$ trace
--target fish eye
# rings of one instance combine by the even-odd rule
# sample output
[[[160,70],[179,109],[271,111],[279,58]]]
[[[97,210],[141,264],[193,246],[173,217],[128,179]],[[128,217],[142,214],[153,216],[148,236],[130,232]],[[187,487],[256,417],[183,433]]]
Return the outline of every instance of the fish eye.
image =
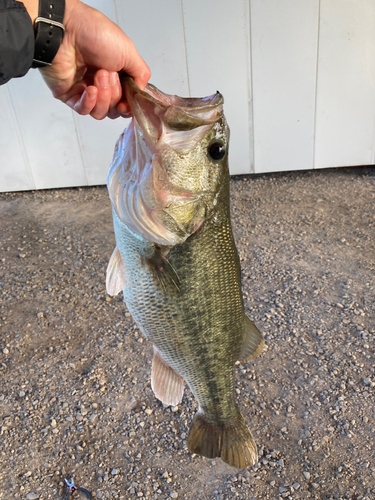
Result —
[[[208,148],[208,153],[210,157],[214,160],[220,160],[225,156],[226,150],[224,144],[220,142],[213,142]]]

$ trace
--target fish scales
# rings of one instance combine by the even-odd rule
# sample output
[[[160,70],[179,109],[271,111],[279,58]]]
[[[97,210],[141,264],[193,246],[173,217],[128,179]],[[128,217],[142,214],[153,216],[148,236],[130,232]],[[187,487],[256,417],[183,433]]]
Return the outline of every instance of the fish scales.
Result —
[[[113,217],[117,247],[107,275],[107,286],[110,292],[119,291],[118,286],[111,285],[112,276],[124,276],[120,280],[125,302],[140,330],[155,348],[152,376],[152,385],[156,395],[165,402],[174,404],[183,395],[183,380],[188,384],[200,407],[192,425],[188,440],[189,450],[210,457],[220,456],[225,462],[240,468],[252,465],[256,460],[256,447],[239,411],[235,396],[234,367],[237,359],[257,355],[263,346],[262,335],[245,315],[241,289],[240,264],[231,229],[229,207],[229,173],[227,165],[227,139],[224,162],[207,160],[207,148],[223,143],[227,125],[220,109],[213,117],[215,109],[206,110],[204,101],[197,124],[188,117],[188,127],[194,126],[186,145],[182,140],[176,148],[176,137],[172,138],[173,148],[162,143],[157,147],[166,119],[159,124],[154,115],[160,116],[158,109],[167,103],[165,114],[170,110],[170,103],[159,90],[140,91],[132,81],[126,80],[124,88],[134,116],[135,126],[132,147],[138,144],[138,154],[129,154],[128,150],[121,151],[121,139],[117,149],[108,184],[113,208]],[[122,168],[117,159],[123,154],[144,164],[131,183],[128,169],[128,179],[119,193],[121,204],[125,196],[126,213],[122,213],[114,193],[118,186],[115,168]],[[149,188],[142,196],[135,186],[145,179],[147,160],[141,154],[148,154],[149,148],[152,165],[149,175],[154,176]],[[150,141],[155,121],[160,128],[157,140]],[[182,113],[179,117],[180,135],[185,122]],[[142,116],[137,106],[148,106],[152,104],[147,114],[142,107]],[[150,220],[161,207],[159,220]],[[153,234],[148,237],[147,218]],[[129,149],[125,133],[122,140]],[[137,210],[143,216],[137,221]],[[170,244],[165,244],[167,238],[173,239]],[[152,101],[157,91],[158,101]],[[211,113],[211,123],[205,118]],[[158,167],[159,173],[155,180],[155,171]],[[171,234],[163,230],[166,225]]]
[[[137,258],[139,254],[139,245],[143,245],[142,252],[148,243],[136,238],[124,227],[116,231],[116,239],[125,234],[119,247],[128,273],[129,284],[123,295],[128,308],[142,332],[158,349],[164,359],[173,370],[186,380],[206,412],[213,415],[217,413],[215,409],[220,401],[225,402],[230,398],[230,406],[223,411],[223,403],[220,404],[221,414],[216,417],[225,420],[233,416],[233,366],[239,355],[243,316],[243,307],[238,276],[238,261],[228,217],[218,217],[214,214],[195,235],[186,242],[175,247],[169,254],[169,260],[178,274],[181,284],[181,292],[172,288],[169,294],[165,294],[151,273]],[[131,292],[138,283],[137,294]]]

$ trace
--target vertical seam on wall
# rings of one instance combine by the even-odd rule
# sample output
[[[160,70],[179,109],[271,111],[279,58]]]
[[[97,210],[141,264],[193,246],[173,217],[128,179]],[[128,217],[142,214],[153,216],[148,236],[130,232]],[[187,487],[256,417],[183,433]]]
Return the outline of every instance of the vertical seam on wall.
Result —
[[[76,134],[77,139],[79,148],[79,152],[81,160],[85,178],[87,187],[89,185],[87,171],[86,172],[86,167],[83,155],[83,145],[82,138],[80,132],[80,127],[78,126],[77,121],[76,121],[78,117],[77,113],[72,110],[71,112],[72,114],[73,121],[74,127]]]
[[[317,37],[316,60],[316,64],[315,87],[315,91],[314,114],[314,125],[313,148],[313,161],[312,168],[315,169],[316,167],[315,163],[316,157],[316,144],[317,110],[317,106],[318,84],[318,78],[319,58],[320,36],[320,16],[321,0],[318,0],[317,28]]]
[[[116,1],[114,0],[113,1],[114,8],[116,20],[116,23],[119,27],[119,19],[118,14]]]
[[[33,183],[33,188],[31,189],[37,189],[35,181],[27,152],[26,148],[20,129],[17,115],[12,97],[10,90],[9,83],[8,83],[6,87],[7,87],[8,97],[12,108],[16,123],[18,139],[21,144],[22,150],[22,154],[25,160],[26,164],[28,170]]]
[[[184,45],[185,57],[186,71],[187,79],[188,93],[189,97],[191,97],[190,86],[190,80],[189,73],[188,60],[187,47],[186,38],[186,34],[184,18],[183,0],[181,0],[180,3],[181,9],[182,25],[183,35]]]
[[[247,0],[245,3],[245,13],[247,26],[245,28],[246,32],[247,50],[248,59],[247,66],[247,94],[248,102],[249,126],[248,124],[249,146],[250,173],[255,173],[255,148],[254,127],[253,84],[252,52],[252,40],[251,17],[251,0]]]

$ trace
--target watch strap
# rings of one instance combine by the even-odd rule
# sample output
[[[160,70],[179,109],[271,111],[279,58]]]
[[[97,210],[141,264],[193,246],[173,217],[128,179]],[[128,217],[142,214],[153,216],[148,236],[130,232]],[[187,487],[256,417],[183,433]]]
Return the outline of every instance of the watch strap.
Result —
[[[60,46],[64,36],[65,28],[63,24],[65,9],[65,0],[39,0],[39,9],[38,16],[34,22],[35,34],[35,44],[34,57],[32,67],[39,68],[47,66],[51,64]]]

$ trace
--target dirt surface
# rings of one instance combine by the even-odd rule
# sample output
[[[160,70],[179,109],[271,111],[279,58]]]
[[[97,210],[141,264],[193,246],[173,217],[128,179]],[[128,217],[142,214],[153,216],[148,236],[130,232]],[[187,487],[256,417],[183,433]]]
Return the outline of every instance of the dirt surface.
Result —
[[[105,188],[70,189],[0,195],[0,419],[0,499],[64,499],[63,479],[73,477],[76,484],[91,491],[94,499],[165,498],[202,499],[375,499],[374,439],[375,435],[374,366],[375,168],[307,172],[233,178],[231,188],[233,227],[242,263],[244,296],[247,312],[266,336],[267,347],[255,362],[237,366],[237,399],[259,447],[259,463],[247,471],[237,471],[218,459],[210,460],[187,453],[186,436],[197,405],[188,390],[178,408],[164,408],[155,398],[150,387],[151,345],[143,340],[120,296],[111,299],[105,293],[105,270],[114,245],[110,205]],[[72,498],[83,499],[83,494],[75,492]]]

